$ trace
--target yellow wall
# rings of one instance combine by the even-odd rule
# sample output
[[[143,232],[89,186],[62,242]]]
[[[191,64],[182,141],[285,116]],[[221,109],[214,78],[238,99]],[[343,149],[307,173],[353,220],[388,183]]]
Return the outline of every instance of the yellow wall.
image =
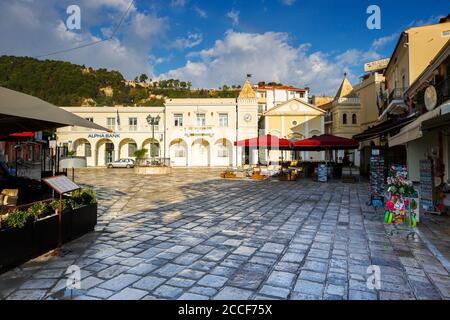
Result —
[[[410,85],[428,65],[431,61],[450,38],[442,36],[442,31],[450,31],[450,22],[438,24],[416,28],[411,28],[408,32],[409,36],[410,60]]]
[[[386,80],[389,89],[395,88],[395,81],[397,81],[397,88],[409,87],[423,71],[440,50],[450,38],[442,36],[443,31],[450,31],[450,22],[412,28],[405,31],[407,35],[403,37],[395,52],[391,58],[391,63],[386,71]],[[405,85],[402,84],[402,76],[405,76]]]
[[[378,120],[379,115],[378,111],[377,100],[377,96],[380,91],[380,87],[385,78],[382,75],[377,73],[374,73],[370,75],[359,84],[355,86],[355,90],[360,98],[361,109],[360,110],[360,119],[361,131],[365,130],[370,126],[374,125]]]

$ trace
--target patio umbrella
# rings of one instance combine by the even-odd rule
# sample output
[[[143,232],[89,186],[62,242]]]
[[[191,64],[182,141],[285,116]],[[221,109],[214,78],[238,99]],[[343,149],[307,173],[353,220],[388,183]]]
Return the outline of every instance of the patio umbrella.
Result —
[[[310,138],[302,140],[295,141],[290,143],[290,145],[293,150],[308,151],[314,151],[337,150],[348,150],[357,149],[359,146],[358,140],[350,139],[336,136],[328,134],[324,134],[319,136],[314,136]]]
[[[266,135],[254,138],[242,140],[234,142],[235,147],[236,146],[247,147],[256,147],[277,148],[281,150],[289,150],[291,149],[289,140],[282,138],[281,139],[275,136],[269,134],[267,135]]]
[[[281,139],[275,136],[269,134],[262,136],[238,141],[234,142],[234,146],[247,147],[251,147],[259,149],[260,148],[267,148],[269,151],[273,149],[284,150],[291,150],[290,141],[287,139],[281,138]],[[283,159],[283,152],[282,154],[281,153]]]
[[[13,133],[22,132],[39,131],[68,126],[77,126],[104,131],[108,131],[108,129],[73,114],[40,99],[23,93],[12,90],[6,88],[0,87],[0,134],[7,135]]]

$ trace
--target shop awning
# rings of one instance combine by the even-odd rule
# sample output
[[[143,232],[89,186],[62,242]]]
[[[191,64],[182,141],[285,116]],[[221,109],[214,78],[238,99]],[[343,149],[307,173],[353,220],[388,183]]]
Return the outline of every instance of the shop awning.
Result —
[[[49,103],[35,97],[19,92],[5,88],[0,87],[0,134],[8,134],[29,131],[39,131],[68,126],[77,126],[104,131],[108,131],[108,129],[75,115]]]
[[[281,138],[281,139],[275,136],[268,134],[270,135],[266,135],[258,137],[234,142],[235,147],[236,146],[245,147],[262,147],[276,149],[282,149],[287,150],[285,149],[290,149],[290,141],[286,139]]]
[[[449,128],[450,126],[450,113],[448,113],[437,117],[427,120],[423,122],[421,127],[423,131],[427,131],[432,130],[443,128]]]
[[[369,128],[363,132],[354,136],[353,135],[353,139],[360,141],[365,141],[377,137],[381,136],[381,135],[401,128],[415,120],[415,116],[411,116],[406,118],[394,119],[390,119],[379,124]]]
[[[359,146],[359,142],[355,140],[336,136],[327,134],[324,134],[319,136],[314,136],[310,138],[293,142],[291,142],[291,147],[293,150],[304,151],[312,151],[335,150],[346,150],[357,149]]]
[[[421,128],[422,123],[427,120],[433,118],[437,116],[442,112],[440,107],[425,113],[416,118],[415,120],[403,127],[397,135],[390,137],[388,141],[389,147],[391,147],[407,143],[407,142],[419,139],[423,136]]]

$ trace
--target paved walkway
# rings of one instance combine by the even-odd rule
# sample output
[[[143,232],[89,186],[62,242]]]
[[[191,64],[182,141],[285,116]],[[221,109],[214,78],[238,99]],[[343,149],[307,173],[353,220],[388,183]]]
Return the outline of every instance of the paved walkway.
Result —
[[[450,274],[419,237],[408,239],[401,233],[390,236],[391,227],[382,224],[383,216],[366,205],[368,184],[344,184],[337,182],[322,184],[309,181],[283,182],[268,180],[260,182],[221,180],[215,170],[178,169],[170,177],[146,177],[134,175],[131,169],[86,169],[75,172],[77,182],[95,186],[98,194],[100,217],[96,231],[65,246],[65,254],[60,257],[43,256],[0,276],[0,299],[63,299],[67,281],[65,273],[68,267],[74,264],[81,268],[82,286],[75,299],[450,299]],[[371,265],[379,265],[381,273],[381,290],[369,289],[366,282],[369,276],[366,269]],[[437,235],[443,237],[448,245],[449,235],[444,232]],[[422,234],[434,232],[420,228]]]

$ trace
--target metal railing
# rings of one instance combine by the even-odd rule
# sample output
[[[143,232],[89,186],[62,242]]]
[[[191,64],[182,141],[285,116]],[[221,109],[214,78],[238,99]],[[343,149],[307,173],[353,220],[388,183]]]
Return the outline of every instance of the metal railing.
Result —
[[[395,88],[391,90],[390,90],[388,98],[388,104],[395,100],[399,100],[403,101],[404,99],[404,93],[406,89],[407,88]]]

